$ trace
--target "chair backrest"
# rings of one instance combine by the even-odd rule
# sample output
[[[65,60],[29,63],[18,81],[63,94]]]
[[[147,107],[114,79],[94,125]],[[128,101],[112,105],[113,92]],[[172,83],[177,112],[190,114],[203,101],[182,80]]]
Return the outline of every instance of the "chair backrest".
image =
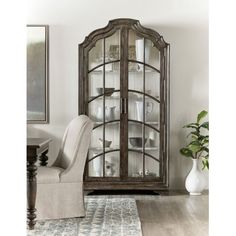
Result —
[[[66,174],[69,175],[69,179],[72,181],[77,180],[78,182],[78,175],[80,176],[80,180],[83,173],[86,159],[89,145],[91,137],[92,127],[93,129],[93,123],[88,117],[84,115],[80,115],[72,120],[69,125],[68,125],[64,134],[62,142],[58,156],[56,160],[53,165],[62,168],[66,171],[62,172],[62,176],[66,177]]]

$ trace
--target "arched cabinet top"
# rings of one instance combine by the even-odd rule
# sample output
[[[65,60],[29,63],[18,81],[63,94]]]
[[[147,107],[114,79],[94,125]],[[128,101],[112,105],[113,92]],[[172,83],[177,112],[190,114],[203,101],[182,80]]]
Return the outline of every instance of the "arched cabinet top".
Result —
[[[117,29],[126,28],[134,30],[138,35],[151,40],[156,47],[160,50],[167,47],[169,45],[158,32],[149,28],[143,27],[138,20],[126,18],[120,18],[118,19],[110,20],[108,24],[104,28],[100,28],[95,30],[88,35],[85,39],[79,46],[82,48],[87,48],[88,50],[94,46],[96,44],[97,40],[108,37],[115,33]]]

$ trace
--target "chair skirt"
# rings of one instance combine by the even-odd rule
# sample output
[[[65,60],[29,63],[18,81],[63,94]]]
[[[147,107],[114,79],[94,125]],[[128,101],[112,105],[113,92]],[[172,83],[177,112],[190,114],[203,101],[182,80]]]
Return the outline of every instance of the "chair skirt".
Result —
[[[85,215],[84,201],[83,186],[83,182],[76,183],[61,183],[41,184],[37,184],[36,206],[37,220],[48,219],[57,219],[77,217],[84,217]]]

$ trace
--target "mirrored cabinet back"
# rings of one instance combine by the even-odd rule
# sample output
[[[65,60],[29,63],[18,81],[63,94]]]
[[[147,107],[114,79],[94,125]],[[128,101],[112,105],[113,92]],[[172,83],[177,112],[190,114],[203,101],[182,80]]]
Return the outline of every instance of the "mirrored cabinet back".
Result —
[[[169,99],[169,44],[165,42],[162,36],[154,30],[143,27],[138,20],[128,19],[117,19],[109,21],[106,27],[96,30],[89,34],[79,46],[79,114],[86,114],[95,122],[84,175],[84,186],[86,190],[109,189],[118,189],[163,190],[168,188],[168,167]]]

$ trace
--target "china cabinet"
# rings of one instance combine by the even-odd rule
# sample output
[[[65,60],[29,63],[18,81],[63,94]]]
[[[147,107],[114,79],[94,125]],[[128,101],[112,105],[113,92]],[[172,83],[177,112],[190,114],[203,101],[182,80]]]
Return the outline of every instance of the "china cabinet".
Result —
[[[105,189],[143,189],[158,190],[168,188],[168,109],[169,97],[168,93],[169,73],[169,44],[155,31],[141,26],[138,20],[128,19],[117,19],[109,21],[106,27],[94,31],[85,38],[84,42],[79,45],[79,114],[86,114],[95,122],[84,175],[84,186],[86,190]]]

